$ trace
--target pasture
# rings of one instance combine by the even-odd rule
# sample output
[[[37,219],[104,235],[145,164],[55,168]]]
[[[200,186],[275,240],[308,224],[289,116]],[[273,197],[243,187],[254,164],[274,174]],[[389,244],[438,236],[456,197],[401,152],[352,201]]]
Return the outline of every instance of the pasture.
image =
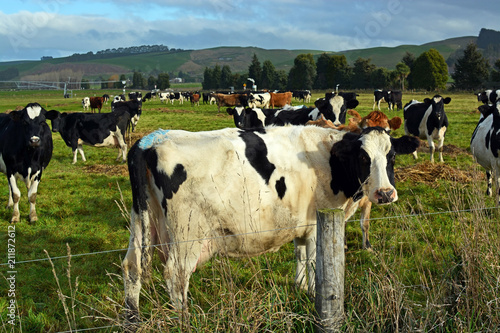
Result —
[[[486,187],[484,172],[472,159],[469,147],[470,138],[479,118],[477,98],[472,94],[442,93],[444,97],[450,96],[453,100],[445,108],[450,124],[445,140],[444,163],[430,164],[427,143],[422,143],[417,162],[410,156],[398,156],[396,162],[396,185],[400,200],[388,206],[372,207],[370,235],[374,252],[362,251],[360,223],[354,218],[347,222],[346,229],[345,332],[491,332],[500,330],[500,216],[493,198],[485,197]],[[57,133],[53,133],[54,153],[40,183],[37,200],[38,223],[28,224],[28,206],[26,188],[21,184],[21,219],[12,235],[10,226],[11,210],[6,209],[9,192],[5,175],[0,176],[0,263],[6,263],[8,256],[7,239],[15,238],[15,280],[8,280],[11,270],[5,265],[0,266],[0,332],[67,332],[85,328],[89,332],[120,332],[123,289],[120,264],[128,245],[128,215],[132,199],[126,164],[115,162],[116,148],[83,147],[88,161],[72,164],[72,153]],[[144,288],[141,303],[144,332],[186,331],[205,332],[312,332],[314,325],[314,301],[294,287],[295,263],[292,243],[277,252],[254,258],[235,260],[218,257],[194,272],[190,286],[190,315],[181,321],[169,305],[163,281],[161,261],[155,256],[153,283]],[[224,111],[218,114],[216,105],[162,104],[158,99],[143,103],[143,112],[135,133],[130,134],[129,144],[158,128],[197,131],[234,127],[233,119]],[[86,96],[120,94],[120,90],[78,91],[76,98],[64,99],[61,92],[43,91],[0,92],[0,111],[10,110],[37,101],[47,110],[82,111],[81,99]],[[359,92],[360,105],[355,109],[363,116],[372,111],[373,91]],[[403,92],[403,105],[411,99],[423,100],[431,94]],[[15,326],[9,324],[10,302],[14,298],[17,304]],[[402,116],[402,111],[387,111],[387,104],[382,103],[382,109],[389,117]],[[312,100],[324,96],[324,92],[314,92]],[[403,127],[391,134],[400,137],[404,132]],[[103,107],[103,112],[110,112],[110,102]]]

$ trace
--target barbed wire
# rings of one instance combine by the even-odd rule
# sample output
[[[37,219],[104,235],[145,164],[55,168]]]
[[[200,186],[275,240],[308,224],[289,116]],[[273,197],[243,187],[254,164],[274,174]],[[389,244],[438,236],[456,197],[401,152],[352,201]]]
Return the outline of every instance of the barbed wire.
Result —
[[[308,225],[280,228],[236,234],[203,238],[178,242],[169,242],[160,244],[156,244],[140,248],[153,248],[193,242],[200,242],[212,240],[229,237],[237,237],[246,236],[254,234],[259,234],[286,230],[316,226],[316,224],[310,224]],[[500,207],[484,207],[486,208],[469,209],[435,212],[411,214],[365,219],[369,221],[374,221],[420,217],[448,214],[464,213],[488,210],[499,209]],[[93,255],[105,254],[128,251],[130,249],[135,249],[134,247],[130,248],[125,248],[100,251],[68,255],[45,258],[17,261],[15,263],[16,265],[21,264],[39,262],[53,260],[82,257]],[[345,222],[350,223],[359,221],[359,219],[350,219]],[[9,265],[9,263],[0,263],[0,267],[3,266]],[[491,221],[494,222],[499,223],[499,221]]]

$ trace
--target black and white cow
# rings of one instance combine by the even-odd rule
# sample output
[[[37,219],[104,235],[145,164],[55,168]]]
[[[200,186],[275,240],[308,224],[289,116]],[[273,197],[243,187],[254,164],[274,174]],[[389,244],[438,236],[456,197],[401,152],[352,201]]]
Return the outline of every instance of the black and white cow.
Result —
[[[472,136],[470,144],[472,154],[478,163],[486,170],[487,182],[487,189],[486,194],[491,197],[492,193],[492,175],[495,177],[496,193],[500,194],[500,160],[499,156],[500,148],[500,115],[499,111],[500,107],[500,100],[497,100],[494,105],[483,105],[478,108],[481,113],[481,116]],[[500,205],[500,201],[496,203]]]
[[[477,96],[478,101],[484,103],[482,104],[486,104],[493,105],[500,97],[500,90],[492,90],[490,89],[476,94]]]
[[[296,248],[297,264],[296,285],[312,292],[315,287],[314,271],[316,247],[316,210],[324,208],[343,208],[350,198],[360,199],[364,194],[375,204],[388,204],[398,200],[393,169],[395,154],[413,152],[420,143],[417,138],[406,136],[397,139],[391,138],[382,128],[372,128],[356,134],[312,126],[286,126],[282,127],[268,127],[260,131],[246,131],[233,128],[204,132],[169,131],[158,130],[136,142],[128,154],[128,164],[133,198],[131,217],[129,248],[122,264],[124,276],[125,304],[128,310],[127,317],[130,321],[138,320],[139,298],[142,283],[150,278],[153,249],[156,245],[164,264],[164,276],[171,302],[177,309],[186,305],[190,277],[197,267],[219,253],[227,256],[240,257],[256,256],[271,251],[276,251],[283,245],[293,240]]]
[[[30,209],[29,218],[31,223],[37,221],[36,204],[37,191],[43,172],[48,165],[52,157],[53,145],[51,132],[46,120],[57,117],[57,111],[47,111],[37,103],[30,103],[24,109],[17,111],[13,111],[8,114],[0,114],[0,171],[6,175],[9,185],[9,192],[8,207],[13,207],[13,212],[11,223],[18,222],[20,219],[19,204],[21,193],[17,185],[17,180],[22,179],[26,185],[28,192],[28,198],[30,205]]]
[[[127,130],[130,124],[130,114],[126,111],[122,109],[116,110],[110,113],[95,114],[89,113],[60,113],[57,118],[52,120],[52,132],[59,132],[66,145],[72,148],[73,156],[73,164],[77,163],[77,154],[79,152],[83,161],[87,161],[81,144],[91,145],[97,147],[110,147],[118,146],[118,152],[117,161],[122,157],[122,162],[126,162],[127,145],[124,138]]]
[[[121,110],[128,112],[130,116],[130,122],[132,126],[132,131],[135,131],[135,127],[136,127],[142,113],[142,100],[134,99],[129,101],[124,102],[120,102],[114,103],[112,110],[114,112],[119,113],[123,111]]]
[[[440,162],[444,162],[442,153],[443,145],[446,131],[448,127],[448,120],[443,106],[450,103],[451,99],[450,97],[443,98],[441,95],[435,95],[432,99],[426,98],[423,103],[413,100],[404,106],[404,122],[405,132],[408,136],[410,134],[423,139],[427,139],[429,145],[430,155],[430,161],[434,163],[434,156],[435,146],[433,140],[438,140],[437,147],[439,153],[439,158]],[[413,154],[416,160],[418,158],[416,150]]]
[[[142,98],[142,92],[138,91],[134,91],[136,92],[131,92],[128,94],[129,98],[129,100],[139,100],[139,102]]]
[[[249,93],[248,96],[248,106],[251,108],[269,108],[270,105],[271,95],[268,91],[263,93]]]
[[[387,102],[388,100],[389,102],[390,91],[377,89],[379,90],[377,90],[374,91],[374,103],[372,109],[375,110],[376,106],[380,112],[380,103],[383,101]]]
[[[175,100],[179,101],[179,104],[183,104],[185,99],[185,97],[183,93],[179,92],[171,92],[169,95],[169,99],[172,105],[173,105]]]

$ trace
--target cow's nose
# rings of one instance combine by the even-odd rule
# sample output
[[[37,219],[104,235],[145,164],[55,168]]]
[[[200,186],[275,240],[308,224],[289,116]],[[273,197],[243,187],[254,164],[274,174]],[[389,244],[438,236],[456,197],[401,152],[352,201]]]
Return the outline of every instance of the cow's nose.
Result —
[[[376,191],[375,196],[377,199],[379,204],[389,203],[391,202],[395,199],[396,193],[394,189],[380,189]]]
[[[40,138],[38,137],[32,137],[30,140],[30,145],[33,146],[39,146],[40,144]]]

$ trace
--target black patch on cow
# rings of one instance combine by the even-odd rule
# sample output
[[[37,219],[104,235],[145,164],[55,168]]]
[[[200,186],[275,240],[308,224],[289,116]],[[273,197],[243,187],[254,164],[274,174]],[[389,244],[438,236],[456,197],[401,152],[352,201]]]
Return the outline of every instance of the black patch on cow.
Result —
[[[330,164],[332,176],[332,180],[330,185],[334,194],[338,194],[341,190],[347,198],[352,198],[356,201],[362,198],[363,194],[360,188],[362,183],[366,180],[369,174],[370,162],[370,158],[366,152],[361,149],[361,141],[358,140],[360,136],[352,133],[347,133],[342,140],[334,144],[331,151]]]
[[[270,177],[276,168],[274,164],[270,162],[267,156],[268,152],[267,147],[263,139],[257,135],[252,131],[240,131],[239,135],[242,139],[246,145],[245,150],[245,155],[251,165],[264,180],[266,184],[269,184]]]
[[[275,187],[277,192],[280,199],[283,199],[284,196],[287,188],[285,183],[285,179],[286,178],[282,177],[280,179],[276,181]]]

